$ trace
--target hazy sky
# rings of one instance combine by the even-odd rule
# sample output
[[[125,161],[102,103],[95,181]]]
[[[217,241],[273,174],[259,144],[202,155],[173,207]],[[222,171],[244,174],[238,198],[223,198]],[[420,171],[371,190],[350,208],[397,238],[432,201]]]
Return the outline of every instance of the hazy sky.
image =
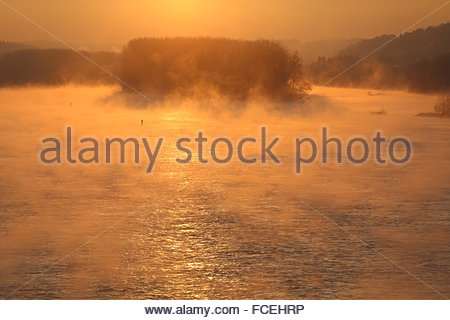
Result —
[[[221,36],[252,39],[259,38],[314,40],[339,38],[370,37],[385,33],[397,33],[415,22],[440,5],[444,4],[446,0],[272,0],[162,0],[156,1],[144,0],[0,0],[0,40],[17,41],[50,40],[49,36],[3,5],[3,1],[8,3],[66,41],[78,43],[113,43],[120,44],[139,36]],[[450,21],[450,3],[421,23],[417,27],[432,25]]]

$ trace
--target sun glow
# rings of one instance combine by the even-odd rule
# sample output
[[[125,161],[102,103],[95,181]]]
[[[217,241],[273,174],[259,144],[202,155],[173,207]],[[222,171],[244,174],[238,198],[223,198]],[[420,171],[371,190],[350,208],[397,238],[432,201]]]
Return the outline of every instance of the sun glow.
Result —
[[[181,22],[194,21],[204,18],[207,10],[208,4],[201,0],[169,0],[161,3],[162,10],[167,17],[174,19]]]

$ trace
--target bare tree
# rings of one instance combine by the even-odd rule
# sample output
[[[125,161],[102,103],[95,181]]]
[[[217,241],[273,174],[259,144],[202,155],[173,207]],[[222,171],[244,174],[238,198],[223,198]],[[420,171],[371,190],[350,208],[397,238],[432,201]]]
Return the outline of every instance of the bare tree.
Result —
[[[444,95],[440,97],[438,101],[435,105],[434,108],[436,113],[443,115],[450,115],[450,95]]]

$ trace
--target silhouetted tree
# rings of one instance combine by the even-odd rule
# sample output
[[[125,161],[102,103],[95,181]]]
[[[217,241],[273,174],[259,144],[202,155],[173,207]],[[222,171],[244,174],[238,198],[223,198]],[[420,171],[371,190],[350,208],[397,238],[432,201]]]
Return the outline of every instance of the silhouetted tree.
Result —
[[[138,90],[146,93],[153,98],[160,98],[172,94],[187,96],[211,91],[227,97],[239,100],[245,100],[254,95],[260,95],[270,99],[285,100],[290,100],[302,98],[309,87],[304,78],[302,62],[297,53],[292,53],[278,43],[264,40],[254,41],[233,40],[221,38],[143,38],[130,41],[122,51],[120,73],[120,78]],[[123,90],[132,92],[127,86],[123,86]]]
[[[434,108],[436,113],[443,115],[450,115],[450,97],[449,95],[445,95],[440,97],[438,102],[436,103]]]

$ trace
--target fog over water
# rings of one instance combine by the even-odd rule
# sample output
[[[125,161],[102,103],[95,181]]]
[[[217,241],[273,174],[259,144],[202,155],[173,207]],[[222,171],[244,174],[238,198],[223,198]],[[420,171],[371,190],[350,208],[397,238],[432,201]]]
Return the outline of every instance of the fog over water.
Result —
[[[446,296],[450,296],[449,269],[450,147],[449,119],[414,116],[421,112],[431,112],[438,97],[386,90],[374,96],[361,89],[315,88],[313,96],[298,107],[288,109],[261,101],[248,102],[245,109],[222,111],[233,104],[220,98],[202,102],[174,99],[146,109],[129,106],[115,96],[116,87],[68,87],[55,88],[1,89],[0,94],[0,209],[0,294],[4,297],[37,275],[41,275],[9,296],[16,299],[92,299],[96,298],[163,299],[440,299],[440,295],[360,242],[357,237]],[[343,164],[336,164],[335,154],[331,147],[327,166],[318,161],[302,167],[302,174],[295,174],[294,154],[295,138],[312,137],[319,141],[322,126],[327,126],[329,136],[339,137],[344,143],[356,135],[370,141],[378,130],[387,138],[406,137],[412,142],[412,158],[406,165],[376,164],[372,142],[369,162],[359,165],[351,164],[343,153]],[[163,137],[164,141],[151,175],[146,173],[147,162],[119,164],[116,156],[111,164],[70,164],[65,161],[65,128],[72,127],[75,153],[81,148],[80,139],[89,136],[100,140],[100,158],[104,159],[104,138],[109,137],[146,137],[153,149],[158,138]],[[212,163],[209,152],[210,142],[216,137],[227,137],[235,146],[242,137],[255,137],[259,142],[262,126],[267,128],[268,138],[281,138],[274,150],[282,163],[260,163],[259,143],[246,149],[246,155],[259,158],[256,164],[241,164],[235,155],[229,164]],[[200,130],[208,139],[205,156],[209,163],[199,164],[194,151],[192,163],[179,165],[175,159],[186,155],[175,147],[178,137],[195,138]],[[59,137],[62,142],[62,164],[45,166],[39,160],[43,137]],[[100,236],[54,266],[59,260],[105,230]],[[349,232],[344,232],[321,215],[327,216]],[[194,143],[188,145],[196,151]]]

